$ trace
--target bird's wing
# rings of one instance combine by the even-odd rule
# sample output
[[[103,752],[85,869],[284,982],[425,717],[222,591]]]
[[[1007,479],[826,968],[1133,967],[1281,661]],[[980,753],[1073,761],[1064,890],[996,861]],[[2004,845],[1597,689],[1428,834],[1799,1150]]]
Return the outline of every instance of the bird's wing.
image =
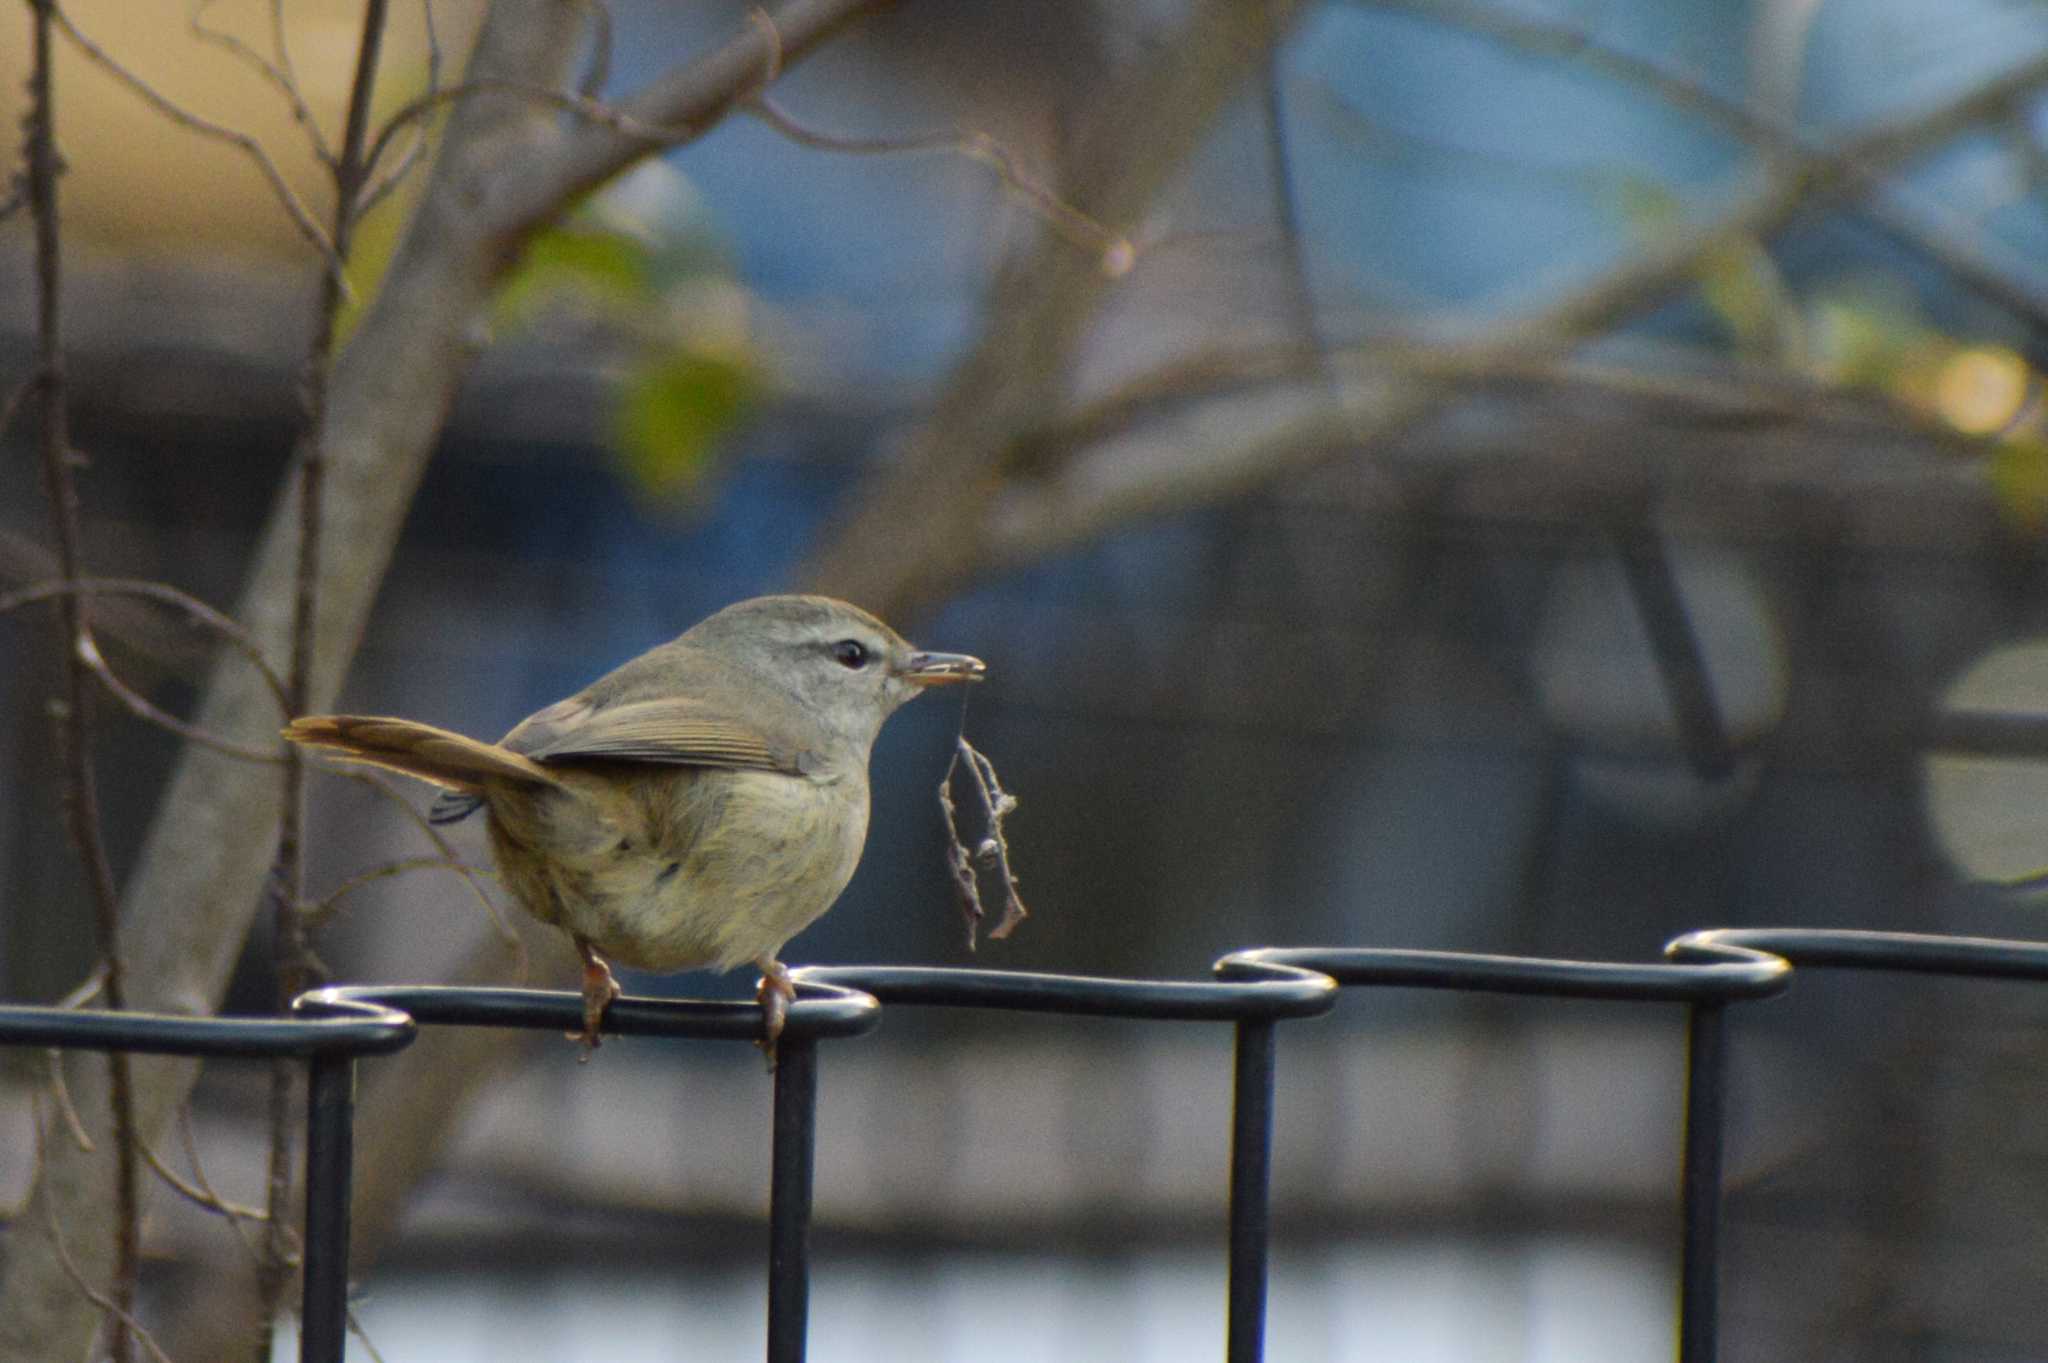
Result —
[[[805,756],[790,743],[775,740],[713,704],[691,697],[670,697],[601,705],[577,696],[538,712],[509,733],[501,745],[546,765],[586,760],[630,761],[802,774]]]

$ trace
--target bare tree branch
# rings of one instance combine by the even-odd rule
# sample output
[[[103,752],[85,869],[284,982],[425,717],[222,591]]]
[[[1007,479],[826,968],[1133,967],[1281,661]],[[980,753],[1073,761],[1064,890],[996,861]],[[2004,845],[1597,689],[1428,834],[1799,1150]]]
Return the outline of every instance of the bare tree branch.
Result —
[[[232,646],[266,684],[277,704],[279,722],[291,717],[283,679],[269,665],[260,647],[242,626],[197,598],[168,584],[151,580],[84,577],[68,581],[40,582],[0,597],[0,616],[32,603],[71,594],[140,597],[172,607]]]
[[[169,1167],[147,1143],[141,1151],[150,1167],[164,1183],[186,1201],[233,1223],[265,1221],[266,1213],[260,1209],[231,1202],[215,1191],[204,1172],[192,1133],[189,1110],[180,1113],[180,1135],[194,1173],[190,1180]],[[245,1240],[254,1260],[258,1252],[254,1244]]]
[[[81,574],[81,524],[68,417],[61,306],[61,252],[53,31],[61,22],[54,0],[35,0],[29,116],[26,121],[26,182],[35,237],[37,396],[42,474],[60,579],[74,582]],[[102,960],[98,992],[112,1010],[127,1006],[126,974],[119,936],[119,892],[105,841],[94,764],[94,718],[87,660],[95,655],[88,596],[68,591],[57,598],[56,625],[64,660],[64,697],[56,709],[62,775],[61,798],[65,820],[91,896],[96,944]],[[127,1363],[140,1263],[140,1206],[135,1154],[138,1137],[131,1058],[119,1051],[107,1055],[108,1089],[115,1163],[112,1218],[96,1241],[110,1261],[104,1303],[113,1320],[110,1347],[115,1363]],[[62,1258],[63,1246],[52,1223],[52,1244]],[[100,1297],[85,1279],[79,1280],[90,1295]]]
[[[1768,158],[1795,163],[1828,155],[1792,126],[1767,111],[1723,95],[1705,83],[1600,41],[1590,31],[1546,18],[1524,16],[1459,0],[1358,0],[1373,7],[1412,14],[1466,30],[1526,52],[1576,61],[1654,94],[1676,108],[1715,125]],[[2048,288],[2030,278],[2030,262],[1992,260],[1993,248],[1972,240],[1968,227],[1938,205],[1901,199],[1883,181],[1891,166],[1885,161],[1864,163],[1848,148],[1839,154],[1841,172],[1865,197],[1850,208],[1885,235],[1930,258],[1968,286],[2039,326],[2048,326]],[[1993,117],[2007,104],[1988,107],[1971,122]]]
[[[327,454],[325,422],[335,340],[346,291],[339,273],[325,272],[300,381],[302,426],[297,448],[298,536],[293,571],[287,701],[294,716],[308,712],[317,643]],[[274,866],[267,880],[277,1009],[288,1014],[292,1000],[318,983],[321,969],[311,944],[309,919],[299,911],[304,898],[305,754],[296,744],[286,746]],[[268,1363],[275,1319],[290,1276],[292,1164],[299,1065],[281,1057],[270,1065],[265,1229],[256,1273],[259,1322],[251,1337],[252,1363]],[[335,208],[331,237],[338,257],[347,259],[359,219],[357,209],[367,177],[365,154],[372,101],[390,0],[366,0],[341,144],[332,166]]]
[[[908,615],[944,583],[956,582],[977,563],[986,510],[999,493],[1017,434],[1059,407],[1073,352],[1100,305],[1108,279],[1093,261],[1082,262],[1058,233],[1047,230],[1027,255],[1006,269],[987,308],[988,321],[978,344],[956,368],[938,407],[898,459],[873,470],[824,546],[812,555],[800,576],[892,616]],[[1115,232],[1128,234],[1161,186],[1204,136],[1219,110],[1255,71],[1298,11],[1292,3],[1246,5],[1237,0],[1204,0],[1150,61],[1108,93],[1083,123],[1071,181],[1062,194]]]
[[[428,90],[393,113],[378,130],[365,158],[366,165],[373,170],[398,137],[446,107],[483,95],[511,95],[531,102],[537,107],[562,111],[653,147],[669,145],[694,135],[697,130],[686,125],[668,126],[642,123],[618,106],[577,91],[552,87],[514,78],[477,76],[452,86]]]
[[[360,221],[407,179],[424,158],[430,142],[428,127],[422,123],[397,164],[382,174],[373,173],[374,159],[365,153],[362,174],[363,186],[354,210],[355,218]],[[433,10],[433,0],[422,0],[420,5],[427,56],[426,95],[431,98],[442,90],[441,79],[444,58]]]
[[[1113,278],[1125,274],[1136,264],[1137,250],[1128,237],[1113,231],[1060,196],[1022,168],[1012,153],[993,137],[978,131],[939,133],[904,139],[860,138],[831,133],[805,125],[763,94],[746,100],[746,111],[785,137],[805,147],[846,155],[953,154],[990,166],[1004,186],[1024,200],[1038,216],[1077,245],[1094,253],[1104,273]]]
[[[1008,480],[988,495],[988,519],[963,531],[984,566],[1021,562],[1094,537],[1114,526],[1226,498],[1321,462],[1337,452],[1354,453],[1405,430],[1459,394],[1456,386],[1405,381],[1396,364],[1378,382],[1352,377],[1342,413],[1333,413],[1306,382],[1278,383],[1085,451],[1060,470],[1033,467],[1034,478]],[[1619,323],[1692,283],[1702,259],[1731,243],[1769,238],[1800,216],[1871,183],[1874,176],[1926,153],[2048,84],[2048,56],[2038,56],[1948,102],[1851,138],[1833,150],[1801,159],[1773,158],[1755,188],[1731,198],[1720,213],[1690,226],[1581,284],[1557,291],[1549,305],[1501,323],[1465,344],[1467,364],[1483,367],[1523,364],[1567,350],[1583,338]],[[883,548],[911,553],[919,548],[892,531]]]
[[[287,757],[274,746],[256,747],[207,733],[161,709],[133,689],[112,670],[90,634],[79,639],[77,647],[89,669],[105,689],[136,717],[190,741],[242,760],[276,766],[284,765]]]
[[[770,15],[756,9],[746,28],[714,52],[686,66],[678,67],[619,104],[622,124],[587,123],[570,131],[564,144],[521,188],[530,213],[567,200],[604,181],[658,146],[702,135],[728,115],[742,98],[761,89],[768,80],[806,56],[860,15],[879,8],[888,0],[788,0]],[[664,130],[654,143],[633,128]]]

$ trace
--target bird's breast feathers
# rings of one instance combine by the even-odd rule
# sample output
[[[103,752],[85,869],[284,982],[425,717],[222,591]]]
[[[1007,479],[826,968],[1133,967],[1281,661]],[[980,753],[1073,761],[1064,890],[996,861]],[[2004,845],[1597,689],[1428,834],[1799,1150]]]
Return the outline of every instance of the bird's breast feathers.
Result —
[[[693,778],[640,782],[629,800],[563,800],[555,838],[553,888],[562,926],[589,939],[605,956],[626,966],[661,971],[708,967],[722,970],[769,955],[829,908],[852,876],[864,845],[869,805],[864,774],[802,777],[759,771],[701,771]]]

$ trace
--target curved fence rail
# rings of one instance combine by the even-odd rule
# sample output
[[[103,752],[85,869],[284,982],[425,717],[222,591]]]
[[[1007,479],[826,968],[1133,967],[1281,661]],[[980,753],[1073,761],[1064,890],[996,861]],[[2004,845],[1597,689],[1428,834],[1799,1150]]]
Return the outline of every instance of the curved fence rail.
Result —
[[[1254,1363],[1263,1356],[1270,1219],[1269,1201],[1278,1023],[1327,1014],[1347,989],[1417,988],[1684,1006],[1688,1013],[1686,1093],[1679,1188],[1681,1214],[1679,1360],[1700,1363],[1715,1359],[1727,1007],[1784,992],[1800,970],[1841,969],[2048,982],[2048,943],[1910,934],[1784,928],[1703,930],[1672,941],[1662,963],[1621,963],[1370,948],[1260,948],[1224,956],[1210,981],[1154,981],[967,969],[866,966],[808,967],[792,972],[799,991],[780,1041],[774,1084],[769,1232],[767,1356],[772,1363],[799,1363],[805,1356],[810,1274],[809,1251],[820,1043],[871,1031],[885,1007],[944,1007],[1231,1024],[1235,1034],[1229,1192],[1227,1360]],[[404,1048],[424,1025],[573,1030],[582,1024],[581,996],[561,991],[353,985],[317,990],[298,999],[291,1019],[212,1019],[0,1006],[0,1044],[248,1058],[302,1057],[309,1066],[305,1241],[300,1348],[301,1363],[340,1363],[345,1347],[354,1063]],[[759,1034],[760,1012],[752,1003],[634,998],[617,1000],[605,1016],[607,1032],[751,1043]]]

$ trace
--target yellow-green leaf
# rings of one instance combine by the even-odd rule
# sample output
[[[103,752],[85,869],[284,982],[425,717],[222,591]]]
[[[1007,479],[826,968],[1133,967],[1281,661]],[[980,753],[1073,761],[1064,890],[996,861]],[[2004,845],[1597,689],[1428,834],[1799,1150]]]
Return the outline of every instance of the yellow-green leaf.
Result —
[[[561,301],[602,311],[628,313],[646,306],[653,295],[651,252],[645,244],[626,234],[587,226],[557,226],[534,237],[523,261],[502,290],[497,305],[499,317],[515,322],[524,321],[549,303]]]
[[[697,485],[708,466],[718,440],[742,418],[758,387],[754,373],[741,358],[681,350],[652,357],[622,380],[616,399],[614,444],[636,488],[657,499],[672,501],[684,497]]]
[[[1991,460],[1990,475],[1998,506],[2004,514],[2027,532],[2039,534],[2048,523],[2048,441],[2034,433],[2001,441]]]

